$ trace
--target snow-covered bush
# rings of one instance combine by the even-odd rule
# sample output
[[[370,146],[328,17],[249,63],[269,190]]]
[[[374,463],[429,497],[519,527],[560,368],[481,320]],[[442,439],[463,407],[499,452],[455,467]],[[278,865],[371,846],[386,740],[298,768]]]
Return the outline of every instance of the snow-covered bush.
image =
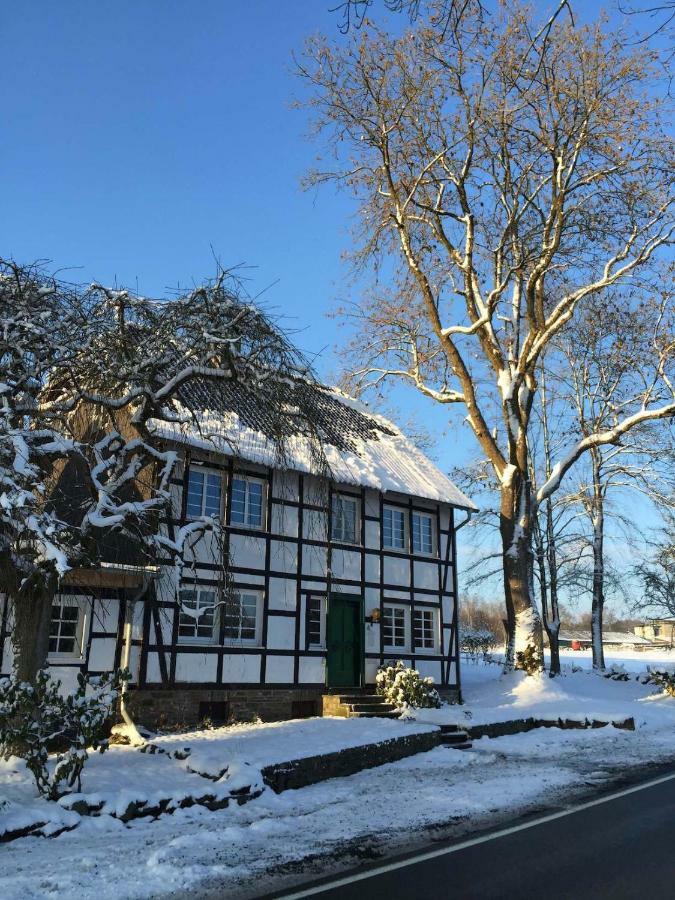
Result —
[[[425,708],[437,708],[441,706],[440,696],[434,686],[433,678],[421,676],[417,670],[406,666],[400,659],[393,665],[380,668],[376,676],[376,689],[378,694],[397,707],[404,710],[408,707]]]
[[[498,646],[498,639],[492,630],[488,628],[464,627],[460,629],[460,650],[473,658],[481,657],[486,658],[490,652]]]
[[[601,674],[606,678],[617,681],[629,681],[631,677],[623,665],[614,663],[599,674]]]
[[[39,793],[51,800],[55,800],[76,786],[80,790],[81,773],[88,757],[88,749],[104,752],[108,746],[105,727],[115,708],[120,682],[129,677],[126,671],[91,677],[78,673],[78,689],[64,696],[60,692],[61,682],[51,679],[45,670],[40,670],[33,684],[10,677],[0,679],[0,757],[17,756],[25,760],[27,768],[32,773]],[[49,752],[56,753],[50,761]]]
[[[667,669],[653,668],[649,667],[649,682],[657,685],[670,695],[675,697],[675,672]]]
[[[516,668],[524,671],[529,675],[535,674],[543,669],[543,661],[538,649],[529,643],[525,650],[516,652]]]

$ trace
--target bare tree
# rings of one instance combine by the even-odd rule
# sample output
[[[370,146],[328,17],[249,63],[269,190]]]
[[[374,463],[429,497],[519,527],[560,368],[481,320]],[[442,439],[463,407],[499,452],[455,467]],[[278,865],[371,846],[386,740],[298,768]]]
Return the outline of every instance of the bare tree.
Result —
[[[539,27],[531,26],[531,9],[509,4],[502,17],[464,16],[456,29],[443,32],[420,22],[415,30],[396,38],[367,25],[344,47],[332,47],[320,38],[310,41],[300,73],[309,83],[317,130],[327,139],[337,164],[311,174],[310,184],[332,181],[351,191],[361,202],[353,261],[358,271],[371,266],[379,280],[356,312],[354,381],[362,388],[401,378],[441,405],[460,405],[499,486],[505,595],[509,635],[506,664],[513,667],[520,651],[542,656],[541,624],[532,595],[532,527],[536,508],[557,490],[564,475],[590,448],[614,443],[637,424],[675,415],[672,381],[673,347],[663,344],[658,376],[610,428],[575,442],[553,466],[549,478],[532,492],[527,436],[539,387],[537,373],[542,354],[593,296],[603,296],[616,285],[631,283],[671,241],[672,148],[660,122],[660,104],[643,93],[652,75],[650,54],[643,48],[627,49],[620,35],[607,34],[602,25],[580,27],[555,13]]]
[[[583,311],[576,328],[564,330],[557,343],[563,362],[555,380],[561,403],[572,411],[575,419],[571,424],[581,441],[592,434],[612,429],[627,409],[632,409],[658,377],[663,340],[672,341],[675,336],[672,297],[665,277],[665,286],[657,297],[650,297],[646,286],[642,301],[636,304],[630,296],[615,296],[609,305],[593,298]],[[594,669],[604,669],[603,636],[603,618],[605,594],[607,521],[610,516],[631,532],[632,519],[609,505],[613,495],[620,501],[632,492],[638,492],[658,506],[673,489],[673,434],[661,423],[649,422],[634,429],[610,445],[595,445],[590,448],[575,497],[589,522],[592,565],[592,640]]]
[[[444,30],[456,26],[470,9],[476,11],[482,15],[484,11],[483,3],[479,0],[426,0],[383,0],[383,8],[391,12],[406,14],[410,22],[414,22],[418,17],[423,6],[430,11],[437,26]],[[345,35],[352,29],[360,29],[365,21],[368,13],[375,5],[375,0],[342,0],[331,10],[339,14],[339,29]]]
[[[170,512],[170,483],[180,455],[165,439],[163,427],[200,426],[186,388],[203,378],[240,382],[263,397],[273,422],[281,457],[290,414],[296,418],[294,429],[313,437],[309,414],[288,410],[288,378],[309,377],[306,362],[277,327],[242,294],[236,281],[223,270],[215,280],[178,297],[158,301],[95,285],[82,290],[45,277],[39,270],[5,262],[0,272],[0,590],[12,601],[16,675],[29,682],[46,663],[51,603],[60,578],[72,567],[95,567],[103,561],[112,539],[132,545],[140,565],[167,557],[174,560],[178,578],[196,540],[222,527],[216,519],[204,516],[170,532],[163,524]]]
[[[634,608],[642,613],[649,611],[656,615],[664,615],[675,616],[675,538],[675,514],[671,510],[665,515],[666,526],[660,540],[656,542],[651,558],[636,566],[636,572],[643,589],[643,596],[634,604]],[[673,506],[675,506],[675,497],[673,497]]]

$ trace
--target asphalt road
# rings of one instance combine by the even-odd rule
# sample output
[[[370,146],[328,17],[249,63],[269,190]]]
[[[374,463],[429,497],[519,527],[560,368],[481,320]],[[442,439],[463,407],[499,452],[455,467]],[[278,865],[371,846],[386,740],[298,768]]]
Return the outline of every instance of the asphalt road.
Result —
[[[427,849],[433,858],[417,859],[426,852],[421,850],[408,860],[389,861],[352,875],[343,876],[324,885],[306,885],[282,895],[289,897],[316,896],[322,900],[406,900],[414,898],[510,898],[530,898],[592,900],[635,898],[642,900],[675,900],[675,774],[655,784],[640,786],[579,806],[573,813],[560,813],[494,833],[444,848],[436,846]]]

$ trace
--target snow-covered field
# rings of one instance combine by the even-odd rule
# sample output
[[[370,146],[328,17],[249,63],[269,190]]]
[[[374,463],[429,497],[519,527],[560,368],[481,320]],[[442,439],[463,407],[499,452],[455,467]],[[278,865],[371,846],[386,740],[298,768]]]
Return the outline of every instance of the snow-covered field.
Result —
[[[675,698],[655,695],[653,686],[607,680],[590,672],[578,672],[559,679],[500,676],[499,666],[465,665],[463,671],[466,706],[442,710],[449,720],[479,722],[530,715],[594,717],[635,716],[637,731],[627,732],[611,728],[577,731],[538,729],[523,735],[476,741],[472,750],[463,752],[442,748],[348,777],[277,795],[266,789],[256,801],[214,812],[195,806],[155,820],[141,819],[125,824],[109,816],[84,819],[77,829],[53,839],[25,838],[0,846],[0,895],[6,900],[41,897],[122,898],[177,895],[250,896],[290,883],[307,872],[325,872],[363,857],[382,855],[440,835],[458,834],[491,822],[504,821],[525,810],[566,801],[632,766],[675,760]],[[288,758],[281,740],[292,741],[293,723],[256,729],[230,729],[228,739],[243,765],[247,748],[258,767],[271,756]],[[127,749],[114,751],[95,760],[100,766],[112,764],[116,754],[139,760],[146,778],[178,763],[162,754],[151,756]],[[309,748],[321,728],[310,721],[295,724],[307,729],[301,742]],[[353,720],[333,727],[369,731],[380,726]],[[162,741],[163,745],[197,744],[197,734]],[[21,775],[15,774],[12,790],[16,799]],[[204,745],[211,766],[215,747]],[[412,727],[406,723],[389,723],[399,730]],[[0,790],[9,786],[5,767]],[[124,776],[128,787],[132,768],[127,765]],[[274,734],[281,739],[275,751]]]

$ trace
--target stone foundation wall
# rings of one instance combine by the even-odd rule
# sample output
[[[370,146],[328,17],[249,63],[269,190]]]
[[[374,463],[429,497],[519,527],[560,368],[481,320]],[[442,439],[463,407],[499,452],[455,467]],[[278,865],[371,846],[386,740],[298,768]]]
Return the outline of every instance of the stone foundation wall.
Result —
[[[259,718],[263,721],[278,721],[321,714],[321,696],[325,688],[317,684],[317,688],[271,688],[267,686],[260,687],[224,689],[178,688],[160,688],[130,689],[126,696],[127,707],[137,724],[153,729],[161,728],[172,729],[199,725],[207,717],[215,724],[252,721]]]

